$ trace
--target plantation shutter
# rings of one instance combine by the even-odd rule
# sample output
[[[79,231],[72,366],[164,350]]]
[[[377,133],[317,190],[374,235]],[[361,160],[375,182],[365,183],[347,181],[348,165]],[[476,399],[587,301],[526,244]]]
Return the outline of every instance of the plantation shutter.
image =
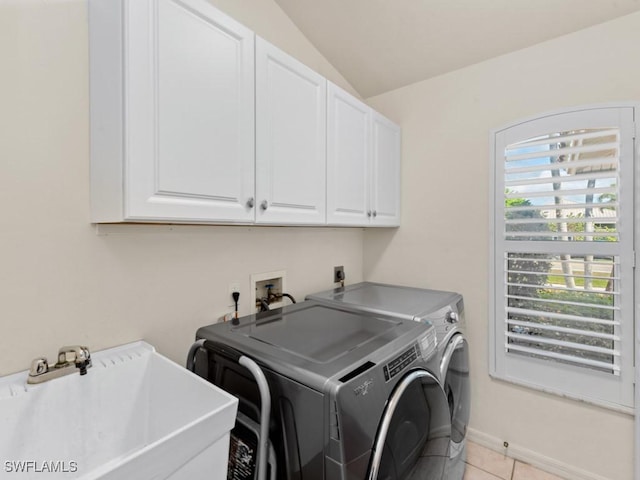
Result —
[[[491,308],[493,320],[493,350],[492,372],[499,377],[599,403],[630,407],[633,403],[633,109],[629,107],[583,110],[542,117],[495,132],[494,155],[494,240],[492,256],[494,294]]]
[[[620,133],[618,129],[593,129],[546,134],[541,138],[527,140],[509,145],[505,149],[505,200],[523,198],[529,201],[529,206],[510,205],[505,202],[505,236],[511,239],[580,241],[603,240],[617,241],[619,168]],[[607,227],[609,234],[593,230],[594,224]],[[586,229],[575,236],[576,228],[585,225]],[[551,228],[542,228],[545,224]]]

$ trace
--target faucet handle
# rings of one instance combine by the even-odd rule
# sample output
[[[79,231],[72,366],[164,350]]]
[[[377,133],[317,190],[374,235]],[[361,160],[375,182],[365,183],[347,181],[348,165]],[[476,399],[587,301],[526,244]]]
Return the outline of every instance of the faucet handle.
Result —
[[[87,373],[87,368],[92,366],[91,358],[89,349],[85,346],[75,345],[73,346],[66,346],[59,349],[57,365],[64,365],[72,363],[80,370],[80,374],[83,375]]]
[[[33,360],[30,367],[29,376],[34,376],[41,375],[45,373],[49,370],[48,362],[46,357],[38,357]]]
[[[60,348],[58,354],[58,364],[68,363],[83,364],[91,365],[91,358],[89,349],[87,347],[78,345],[72,346],[65,346]]]

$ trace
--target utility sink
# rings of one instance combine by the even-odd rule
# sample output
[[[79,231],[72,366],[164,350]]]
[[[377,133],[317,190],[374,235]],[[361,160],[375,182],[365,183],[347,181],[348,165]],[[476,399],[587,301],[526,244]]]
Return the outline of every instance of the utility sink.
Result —
[[[237,408],[237,399],[157,353],[152,346],[144,342],[138,342],[91,354],[93,365],[85,375],[73,374],[35,385],[27,385],[27,371],[0,378],[0,478],[33,479],[53,478],[76,479],[152,480],[167,479],[226,479],[230,429],[234,426]]]

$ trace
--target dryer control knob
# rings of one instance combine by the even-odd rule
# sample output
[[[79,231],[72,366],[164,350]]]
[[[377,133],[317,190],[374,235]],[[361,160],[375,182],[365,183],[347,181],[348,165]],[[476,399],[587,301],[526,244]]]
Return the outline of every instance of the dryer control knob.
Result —
[[[456,312],[452,311],[450,312],[448,312],[445,318],[447,322],[452,324],[457,323],[458,323],[459,319],[458,315]]]

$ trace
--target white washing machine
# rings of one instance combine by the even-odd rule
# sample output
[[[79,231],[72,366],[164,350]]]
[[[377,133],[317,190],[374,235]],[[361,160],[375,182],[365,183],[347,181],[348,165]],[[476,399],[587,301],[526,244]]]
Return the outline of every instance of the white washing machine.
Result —
[[[451,438],[446,478],[453,480],[461,480],[464,474],[466,454],[466,434],[470,413],[470,385],[468,344],[465,334],[465,323],[463,297],[458,293],[368,282],[363,282],[310,295],[306,299],[328,304],[337,304],[345,308],[368,313],[374,315],[381,314],[423,322],[431,322],[437,330],[437,354],[434,361],[438,364],[433,368],[439,372],[439,380],[448,398],[451,421]]]

